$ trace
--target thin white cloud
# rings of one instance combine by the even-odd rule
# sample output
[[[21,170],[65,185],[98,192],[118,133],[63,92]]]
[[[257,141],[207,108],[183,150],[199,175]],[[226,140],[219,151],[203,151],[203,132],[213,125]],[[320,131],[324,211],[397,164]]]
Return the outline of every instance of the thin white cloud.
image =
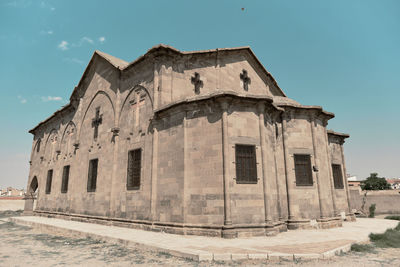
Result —
[[[20,95],[17,96],[17,97],[19,100],[21,104],[23,104],[27,103],[27,100]]]
[[[84,37],[80,40],[82,40],[82,42],[87,42],[91,44],[95,43],[93,41],[93,40],[88,37],[84,36],[86,37]]]
[[[56,96],[42,96],[41,99],[43,102],[56,101],[63,101],[62,97]]]
[[[76,42],[70,44],[68,41],[64,40],[58,45],[58,48],[64,51],[67,50],[72,47],[72,48],[84,46],[82,45],[87,44],[91,44],[91,45],[95,44],[95,41],[89,37],[85,36],[83,36],[78,42],[74,43]],[[100,37],[99,40],[100,44],[101,43],[105,42],[105,37]],[[51,30],[51,34],[54,33]],[[47,32],[47,34],[50,34],[50,33]]]
[[[40,33],[40,34],[45,35],[52,35],[54,32],[51,30],[46,30],[48,31],[42,30]]]
[[[64,39],[58,46],[58,48],[64,51],[69,49],[68,45],[70,44],[66,41]]]
[[[53,11],[56,9],[53,7],[51,7],[50,10]]]
[[[75,58],[64,58],[63,61],[67,62],[74,63],[78,64],[83,65],[85,62],[79,59]]]
[[[72,47],[80,47],[86,43],[90,44],[94,44],[94,43],[93,39],[92,39],[88,37],[85,36],[83,37],[76,43],[72,43]]]

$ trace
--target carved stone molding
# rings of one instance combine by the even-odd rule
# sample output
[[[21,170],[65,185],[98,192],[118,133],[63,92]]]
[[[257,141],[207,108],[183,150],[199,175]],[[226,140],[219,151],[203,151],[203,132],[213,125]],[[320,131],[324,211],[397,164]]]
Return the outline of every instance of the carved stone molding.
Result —
[[[113,134],[113,136],[119,136],[120,128],[118,127],[113,127],[111,130],[111,131]]]
[[[257,111],[260,113],[264,113],[265,111],[265,103],[263,102],[258,102],[257,105]]]
[[[229,109],[230,105],[231,99],[225,98],[220,98],[222,99],[218,99],[218,101],[222,110],[225,111],[227,111]]]
[[[75,149],[75,150],[79,149],[80,143],[79,142],[75,142],[73,145]]]

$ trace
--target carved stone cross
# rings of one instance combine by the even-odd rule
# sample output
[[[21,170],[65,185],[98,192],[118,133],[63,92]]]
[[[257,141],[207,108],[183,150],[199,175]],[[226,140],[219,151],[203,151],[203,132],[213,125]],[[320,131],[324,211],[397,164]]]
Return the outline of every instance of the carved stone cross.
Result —
[[[98,135],[98,128],[101,123],[102,125],[102,113],[100,116],[100,107],[97,107],[96,110],[95,118],[92,119],[92,126],[94,129],[94,139],[97,139]]]
[[[196,72],[195,73],[193,77],[191,77],[191,81],[193,85],[194,83],[195,89],[195,93],[198,94],[200,93],[200,89],[203,85],[203,81],[200,78],[200,74]]]
[[[248,91],[248,84],[252,83],[251,82],[251,80],[247,73],[247,71],[243,69],[241,75],[240,73],[240,78],[243,82],[243,86],[244,90]]]

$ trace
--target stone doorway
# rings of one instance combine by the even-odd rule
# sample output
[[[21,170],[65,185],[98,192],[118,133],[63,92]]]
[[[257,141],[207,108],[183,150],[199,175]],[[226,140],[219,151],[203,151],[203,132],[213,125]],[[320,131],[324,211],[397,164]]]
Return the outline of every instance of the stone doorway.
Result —
[[[27,192],[24,199],[25,199],[24,214],[30,215],[31,214],[32,214],[36,207],[37,192],[38,186],[38,180],[36,176],[35,175],[31,182]]]

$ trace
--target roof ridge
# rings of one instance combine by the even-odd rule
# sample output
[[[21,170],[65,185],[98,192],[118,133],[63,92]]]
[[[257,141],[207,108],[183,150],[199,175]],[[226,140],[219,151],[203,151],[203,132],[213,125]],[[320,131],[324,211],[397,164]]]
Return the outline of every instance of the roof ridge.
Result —
[[[111,55],[106,53],[99,50],[95,50],[95,53],[107,60],[110,63],[114,66],[121,69],[128,65],[130,63],[126,61]]]

